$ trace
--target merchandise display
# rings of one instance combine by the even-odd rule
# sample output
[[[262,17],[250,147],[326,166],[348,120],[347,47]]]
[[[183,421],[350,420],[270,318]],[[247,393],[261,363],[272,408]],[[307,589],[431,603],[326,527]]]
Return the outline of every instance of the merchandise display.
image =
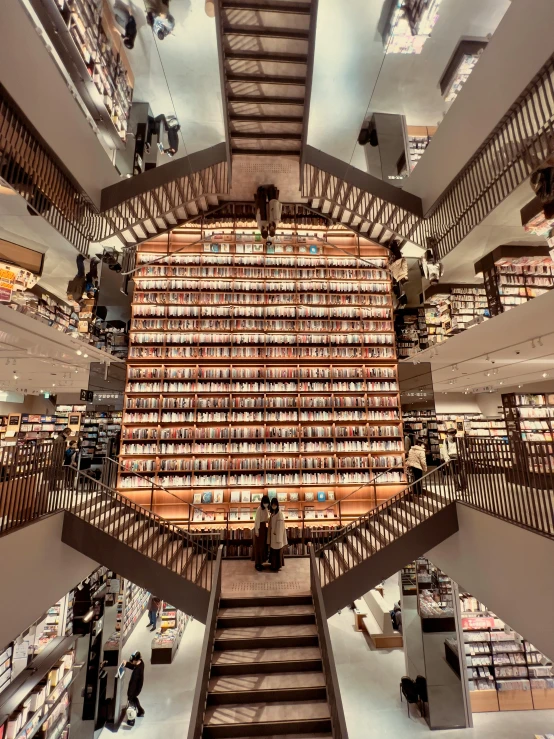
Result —
[[[403,413],[404,429],[405,433],[411,434],[416,438],[423,438],[426,442],[427,451],[435,461],[439,459],[439,439],[438,416],[435,410],[419,409],[414,410],[405,410]]]
[[[468,674],[472,712],[554,708],[554,679],[551,662],[531,644],[518,634],[470,594],[460,593],[466,669]]]
[[[550,257],[548,247],[534,247],[530,248],[504,245],[499,247],[475,264],[475,272],[483,275],[490,315],[495,316],[542,295],[554,287],[554,263]]]
[[[429,288],[425,293],[425,320],[427,328],[429,345],[441,343],[451,336],[479,324],[490,316],[485,289],[478,286],[458,284],[458,285],[440,284]]]
[[[172,662],[186,627],[191,618],[190,617],[164,601],[161,613],[161,623],[159,629],[152,641],[151,664],[167,664]]]
[[[122,411],[88,411],[81,414],[81,423],[80,434],[82,439],[81,446],[81,458],[85,459],[90,458],[94,460],[105,457],[107,452],[109,439],[115,437],[121,429]]]
[[[120,590],[117,596],[117,612],[115,632],[110,635],[104,645],[104,658],[110,666],[116,666],[122,649],[141,617],[144,613],[149,599],[149,592],[127,580],[120,579]]]
[[[385,40],[385,54],[420,54],[427,39],[430,35],[438,19],[438,9],[442,0],[395,0],[392,9],[388,25],[388,34]]]
[[[528,394],[502,394],[502,400],[508,437],[514,441],[552,441],[554,424],[554,394],[546,394],[542,393]]]
[[[409,172],[413,171],[418,162],[429,145],[433,136],[437,130],[437,126],[413,126],[407,125],[408,151]]]
[[[192,515],[192,523],[251,520],[255,505],[243,510],[233,504],[259,502],[259,496],[274,489],[296,505],[287,506],[289,517],[301,519],[307,503],[316,502],[319,509],[376,479],[380,500],[392,495],[405,480],[403,438],[397,382],[395,340],[391,318],[390,280],[385,252],[379,247],[360,245],[361,257],[347,256],[348,239],[337,251],[316,236],[293,234],[277,237],[271,246],[256,241],[256,235],[230,232],[207,235],[202,245],[187,247],[177,233],[163,262],[149,264],[160,255],[155,240],[140,248],[138,256],[123,423],[120,488],[138,502],[146,500],[140,488],[147,488],[152,480],[199,507]],[[161,514],[176,518],[184,515],[182,509],[159,493]],[[366,511],[369,494],[359,493],[350,513]]]

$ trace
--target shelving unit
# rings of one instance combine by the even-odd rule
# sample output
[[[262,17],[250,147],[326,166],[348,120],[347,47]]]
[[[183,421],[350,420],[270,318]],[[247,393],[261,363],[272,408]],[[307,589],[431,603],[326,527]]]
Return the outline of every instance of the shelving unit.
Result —
[[[551,662],[532,645],[508,626],[469,593],[460,594],[462,609],[462,625],[464,637],[465,663],[469,681],[472,712],[539,709],[554,708],[554,680]]]
[[[540,394],[502,394],[502,400],[508,437],[513,441],[552,441],[554,424],[554,394]]]
[[[416,126],[406,125],[408,144],[408,154],[409,172],[413,171],[432,139],[437,130],[437,126]]]
[[[21,415],[21,422],[19,430],[20,434],[20,438],[27,440],[37,439],[48,439],[52,437],[56,427],[56,416],[52,416],[36,414],[27,414],[25,413]]]
[[[479,286],[466,284],[440,284],[429,288],[425,293],[425,321],[427,329],[429,345],[441,343],[452,335],[459,333],[485,320],[490,316],[485,289]]]
[[[81,416],[81,431],[83,438],[81,449],[81,457],[87,459],[100,460],[106,456],[109,439],[115,437],[121,428],[122,411],[88,411]]]
[[[542,295],[554,287],[554,263],[550,257],[548,247],[530,247],[501,245],[475,264],[475,273],[483,275],[490,315],[495,316]]]
[[[106,133],[117,148],[123,149],[133,94],[134,79],[128,59],[109,4],[104,0],[32,0],[32,4],[60,58],[94,120]]]
[[[438,18],[438,9],[442,0],[395,0],[391,12],[384,41],[386,54],[398,53],[403,54],[420,54],[426,41],[429,37]]]
[[[439,435],[437,415],[438,415],[434,409],[415,409],[402,412],[405,432],[413,432],[415,436],[426,439],[428,451],[434,460],[439,460]]]
[[[316,237],[291,234],[278,237],[272,247],[256,241],[254,233],[240,234],[233,231],[206,236],[203,244],[187,246],[187,237],[174,231],[164,263],[148,264],[168,248],[153,241],[140,248],[137,262],[122,434],[120,489],[139,503],[149,500],[151,479],[191,503],[196,493],[206,514],[191,523],[251,520],[252,509],[243,520],[232,496],[236,490],[261,494],[275,488],[295,504],[300,521],[305,504],[317,501],[320,507],[373,480],[377,473],[390,468],[387,478],[379,477],[379,499],[388,498],[405,480],[402,425],[400,413],[389,276],[385,251],[377,246],[356,243],[350,234],[339,241],[342,251],[335,250]],[[185,508],[160,491],[156,493],[160,513],[178,519]],[[352,512],[364,513],[373,503],[366,490],[351,501]]]
[[[66,739],[69,735],[69,720],[71,700],[71,687],[82,666],[75,663],[75,637],[59,637],[48,646],[41,655],[32,661],[32,668],[19,675],[0,697],[0,736],[16,739],[31,739],[36,736],[52,739]]]
[[[441,93],[447,103],[452,103],[459,93],[472,72],[481,55],[488,43],[488,39],[474,39],[462,38],[453,53],[439,82]]]

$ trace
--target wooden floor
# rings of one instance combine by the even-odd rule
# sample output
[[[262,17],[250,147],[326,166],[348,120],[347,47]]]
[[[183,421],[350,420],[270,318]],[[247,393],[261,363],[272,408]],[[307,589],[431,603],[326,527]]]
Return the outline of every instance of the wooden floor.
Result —
[[[274,573],[267,569],[262,573],[255,570],[253,561],[228,559],[222,561],[222,597],[278,596],[283,595],[305,595],[310,594],[310,558],[291,557],[285,559],[285,565],[279,572]]]

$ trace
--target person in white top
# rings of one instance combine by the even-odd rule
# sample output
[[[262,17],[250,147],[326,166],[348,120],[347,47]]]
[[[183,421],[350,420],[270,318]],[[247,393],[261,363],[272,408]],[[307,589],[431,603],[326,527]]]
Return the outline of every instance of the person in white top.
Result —
[[[458,447],[456,440],[457,432],[455,428],[448,429],[446,438],[440,448],[440,456],[443,461],[449,464],[451,474],[454,479],[456,490],[461,491],[465,490],[467,486],[465,472],[459,460]]]
[[[288,543],[284,515],[279,509],[279,504],[277,498],[271,499],[271,517],[269,525],[268,542],[270,549],[270,567],[273,572],[278,572],[284,564],[284,549]]]
[[[417,439],[415,444],[410,447],[407,459],[407,466],[411,468],[413,473],[414,479],[413,493],[418,496],[421,495],[422,487],[420,480],[427,471],[426,452],[422,440]]]
[[[268,525],[270,518],[270,498],[263,494],[259,508],[256,510],[253,543],[253,556],[255,563],[255,569],[262,572],[264,563],[267,561],[268,547]]]

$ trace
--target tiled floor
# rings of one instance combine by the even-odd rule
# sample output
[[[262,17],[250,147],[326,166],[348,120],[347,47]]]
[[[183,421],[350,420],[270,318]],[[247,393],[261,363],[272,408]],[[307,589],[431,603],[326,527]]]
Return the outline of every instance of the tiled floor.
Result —
[[[222,564],[222,596],[233,597],[262,596],[291,595],[302,595],[310,593],[310,562],[308,558],[286,558],[284,567],[278,572],[274,573],[267,570],[262,573],[255,570],[254,563],[248,560],[224,560]]]
[[[412,717],[408,718],[405,702],[400,704],[399,691],[400,677],[405,674],[404,650],[373,650],[364,634],[354,631],[354,619],[350,610],[346,609],[329,619],[329,626],[347,725],[349,739],[383,739],[387,737],[401,736],[405,739],[425,735],[433,739],[532,739],[535,735],[554,731],[554,710],[474,714],[474,728],[468,729],[430,732],[425,721],[412,711]]]

